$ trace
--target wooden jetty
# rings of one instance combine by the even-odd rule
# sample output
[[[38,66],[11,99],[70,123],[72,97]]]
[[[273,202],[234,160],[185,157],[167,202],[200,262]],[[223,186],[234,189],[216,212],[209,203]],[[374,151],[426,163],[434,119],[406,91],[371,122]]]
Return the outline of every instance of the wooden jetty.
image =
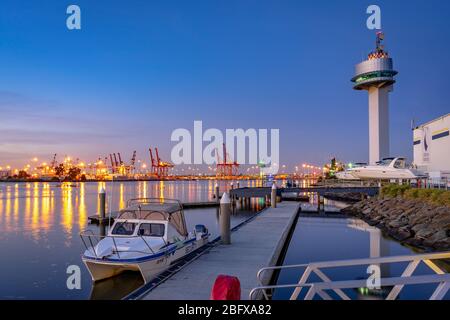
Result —
[[[277,188],[277,195],[282,197],[282,194],[295,193],[301,194],[306,193],[314,193],[323,196],[329,194],[357,193],[364,194],[369,196],[373,196],[377,195],[379,191],[379,187],[355,186],[312,186],[308,187],[284,188]],[[230,195],[235,197],[252,198],[263,198],[271,195],[271,187],[246,187],[231,190]]]
[[[231,233],[231,245],[224,245],[219,242],[216,246],[212,246],[209,250],[156,286],[152,286],[150,290],[141,294],[139,298],[146,300],[196,300],[208,300],[215,280],[218,275],[223,274],[239,277],[241,285],[241,299],[248,299],[250,291],[257,285],[256,272],[263,267],[276,265],[282,255],[283,250],[295,225],[299,213],[300,203],[296,202],[283,202],[278,204],[276,208],[266,208],[249,222]],[[265,276],[264,283],[268,283],[273,275],[268,272]]]

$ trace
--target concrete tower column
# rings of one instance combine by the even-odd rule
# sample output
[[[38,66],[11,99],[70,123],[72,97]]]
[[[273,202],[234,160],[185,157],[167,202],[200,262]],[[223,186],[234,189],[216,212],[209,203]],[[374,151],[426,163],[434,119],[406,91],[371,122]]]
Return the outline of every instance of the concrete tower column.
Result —
[[[389,94],[392,90],[392,86],[380,87],[382,88],[375,87],[371,87],[368,89],[369,97],[369,163],[373,165],[378,161],[382,159],[390,156],[389,127]]]

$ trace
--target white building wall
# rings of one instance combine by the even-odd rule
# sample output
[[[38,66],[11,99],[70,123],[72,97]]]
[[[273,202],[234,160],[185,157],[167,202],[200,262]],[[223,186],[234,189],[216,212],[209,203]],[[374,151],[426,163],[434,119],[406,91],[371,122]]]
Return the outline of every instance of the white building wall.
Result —
[[[450,113],[444,116],[429,122],[414,129],[414,164],[418,166],[418,168],[424,171],[435,174],[439,172],[443,175],[450,176]]]

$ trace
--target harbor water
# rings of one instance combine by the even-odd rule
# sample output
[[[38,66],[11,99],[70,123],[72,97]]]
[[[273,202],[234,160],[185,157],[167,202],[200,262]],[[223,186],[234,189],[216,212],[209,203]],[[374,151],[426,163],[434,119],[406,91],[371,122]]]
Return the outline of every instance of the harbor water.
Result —
[[[287,251],[284,258],[283,265],[293,265],[342,260],[357,259],[372,257],[377,257],[411,255],[422,253],[416,249],[402,245],[398,242],[382,233],[378,228],[370,226],[360,219],[342,217],[336,218],[310,217],[300,216],[294,231]],[[368,279],[369,275],[366,265],[341,268],[330,268],[321,270],[333,281]],[[403,300],[428,299],[436,288],[436,284],[405,286],[397,299]],[[371,291],[365,287],[343,291],[353,300],[376,300],[385,298],[391,288],[382,288],[378,290]],[[284,269],[278,274],[277,284],[293,284],[298,282],[305,268]],[[382,277],[400,277],[408,263],[397,263],[380,266]],[[276,289],[272,298],[286,300],[291,297],[293,289]],[[430,268],[422,263],[415,270],[414,275],[421,275],[430,274]],[[326,201],[327,207],[331,212],[346,205],[335,201]],[[440,268],[450,271],[450,265],[444,261],[437,262]],[[322,280],[313,274],[308,282],[322,282]],[[307,289],[303,289],[298,297],[299,300],[305,297]],[[334,292],[328,291],[332,298],[340,299]],[[445,298],[450,300],[450,291]],[[309,209],[307,205],[303,205],[303,209]]]
[[[212,196],[216,181],[169,181],[165,182],[153,181],[132,182],[46,183],[0,183],[0,253],[2,257],[0,267],[0,299],[120,299],[144,283],[138,273],[126,273],[117,277],[92,285],[90,275],[80,259],[85,249],[79,235],[80,231],[89,229],[98,234],[98,226],[88,224],[88,216],[98,213],[98,192],[104,187],[107,194],[107,212],[125,208],[127,199],[149,197],[177,199],[183,202],[192,202],[213,201]],[[219,235],[217,208],[184,210],[188,229],[192,231],[196,224],[204,224],[209,230],[213,239]],[[66,283],[68,277],[67,268],[72,265],[80,266],[81,272],[81,289],[68,290]],[[232,215],[232,226],[246,219],[262,208],[264,203],[253,201],[250,211],[238,210]],[[229,181],[219,181],[221,192],[231,187]],[[258,186],[256,181],[242,181],[240,185]]]
[[[169,181],[58,183],[0,183],[0,252],[2,259],[0,266],[0,299],[120,299],[141,286],[143,282],[138,273],[130,272],[92,285],[90,275],[80,259],[85,247],[79,237],[80,231],[88,229],[98,234],[98,226],[88,223],[88,217],[99,211],[98,193],[103,187],[107,194],[107,212],[125,208],[127,200],[133,198],[155,197],[162,199],[178,199],[184,202],[197,202],[212,201],[216,181],[212,180],[196,181]],[[284,258],[284,264],[294,264],[369,257],[372,245],[377,241],[381,255],[396,255],[415,254],[414,250],[386,237],[377,229],[369,226],[359,219],[305,217],[301,216],[297,223]],[[219,235],[218,214],[216,208],[184,210],[188,229],[193,229],[196,224],[204,224],[209,230],[213,239]],[[249,218],[264,207],[264,199],[254,199],[250,207],[237,210],[232,214],[232,227]],[[330,270],[326,272],[332,280],[368,278],[365,267],[342,270]],[[74,265],[81,268],[81,289],[68,289],[66,282],[68,278],[67,268]],[[422,288],[406,288],[401,295],[402,299],[418,299],[432,293],[433,286]],[[278,277],[278,285],[297,282],[302,270],[283,270]],[[348,293],[352,298],[365,299],[377,299],[381,297],[369,294],[361,288]],[[288,299],[292,290],[275,290],[274,299]],[[343,203],[327,201],[327,210],[336,211]],[[240,181],[240,186],[261,186],[261,181]],[[393,275],[402,271],[400,264],[383,271]],[[230,188],[230,181],[219,181],[221,192]],[[303,209],[315,209],[315,204],[303,204]],[[416,271],[419,275],[426,267],[422,266]]]

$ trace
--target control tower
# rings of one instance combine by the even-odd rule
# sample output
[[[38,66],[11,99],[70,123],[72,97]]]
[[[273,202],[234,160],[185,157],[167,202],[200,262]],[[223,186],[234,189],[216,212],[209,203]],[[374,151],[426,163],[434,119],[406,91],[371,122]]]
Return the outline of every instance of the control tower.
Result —
[[[381,32],[377,32],[376,43],[376,49],[368,55],[368,59],[356,65],[355,70],[355,75],[351,80],[354,84],[354,90],[367,90],[369,97],[369,160],[370,164],[374,164],[382,159],[390,156],[389,143],[389,94],[393,89],[393,85],[395,82],[394,76],[398,73],[393,68],[393,60],[389,56],[388,52],[384,50],[382,43],[385,35]]]

